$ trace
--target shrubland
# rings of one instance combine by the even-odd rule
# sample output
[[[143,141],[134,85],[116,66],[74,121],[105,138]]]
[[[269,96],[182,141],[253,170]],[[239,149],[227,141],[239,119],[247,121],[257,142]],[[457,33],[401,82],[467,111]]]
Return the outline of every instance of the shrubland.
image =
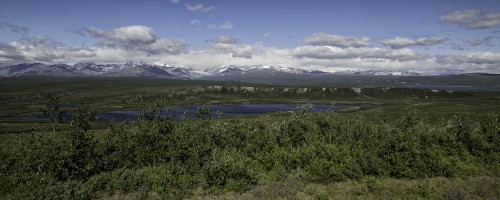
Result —
[[[327,199],[331,197],[400,198],[408,196],[419,198],[499,198],[498,179],[500,172],[500,115],[493,113],[458,113],[446,119],[432,122],[409,101],[404,112],[388,120],[382,117],[365,116],[356,112],[311,113],[309,106],[303,106],[291,114],[276,118],[265,115],[253,118],[210,119],[210,106],[199,107],[194,119],[175,119],[175,111],[163,100],[150,101],[142,97],[143,113],[138,121],[110,122],[99,138],[91,126],[96,114],[85,103],[76,108],[67,129],[56,133],[35,131],[18,136],[0,148],[0,199],[70,199],[125,198],[180,199],[193,197],[250,198],[307,198]],[[463,186],[472,183],[483,187],[467,190]],[[453,188],[444,187],[451,179],[453,183],[462,183]],[[341,192],[335,193],[336,187]]]

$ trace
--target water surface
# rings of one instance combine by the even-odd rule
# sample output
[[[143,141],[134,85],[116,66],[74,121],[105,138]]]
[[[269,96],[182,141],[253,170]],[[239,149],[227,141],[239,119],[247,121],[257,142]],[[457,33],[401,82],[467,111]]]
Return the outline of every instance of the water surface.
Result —
[[[212,113],[211,117],[217,117],[217,111],[222,112],[224,117],[231,117],[253,115],[266,114],[280,112],[288,112],[296,110],[301,104],[237,104],[235,105],[210,105]],[[136,120],[140,117],[141,110],[118,110],[120,111],[99,112],[97,113],[100,121],[114,121],[119,122],[129,120]],[[379,106],[365,105],[335,105],[335,106],[323,104],[314,104],[312,112],[326,112],[330,110],[339,110],[357,108],[379,108]],[[191,105],[189,106],[178,106],[171,108],[177,112],[175,114],[177,119],[180,119],[185,112],[188,118],[195,119],[195,114],[199,107],[203,105]],[[30,114],[28,115],[21,115],[17,118],[28,119],[46,119],[46,117],[40,114]],[[64,118],[69,119],[72,115],[68,114]]]

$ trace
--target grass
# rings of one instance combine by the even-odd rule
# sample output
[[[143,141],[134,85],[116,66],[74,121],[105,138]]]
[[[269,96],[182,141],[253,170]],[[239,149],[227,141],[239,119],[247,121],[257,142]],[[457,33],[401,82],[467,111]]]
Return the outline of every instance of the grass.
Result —
[[[496,177],[449,178],[438,177],[413,180],[404,179],[384,178],[366,177],[362,179],[354,181],[352,180],[327,184],[321,183],[310,183],[298,181],[294,181],[274,182],[258,186],[244,193],[237,193],[231,192],[215,195],[211,194],[207,195],[200,192],[189,199],[312,199],[415,199],[496,199],[500,198],[500,193],[497,188],[500,188],[500,179]],[[121,197],[127,197],[127,195],[121,194]],[[137,194],[129,194],[132,196]]]

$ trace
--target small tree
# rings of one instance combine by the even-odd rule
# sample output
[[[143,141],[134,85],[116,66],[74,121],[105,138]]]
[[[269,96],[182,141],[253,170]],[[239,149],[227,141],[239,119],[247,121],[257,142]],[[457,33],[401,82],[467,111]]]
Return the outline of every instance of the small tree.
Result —
[[[297,116],[298,117],[302,118],[303,117],[304,117],[310,113],[314,110],[314,105],[309,103],[310,104],[306,104],[300,105],[296,107],[296,111],[294,112]]]
[[[56,124],[58,123],[62,123],[64,119],[64,114],[68,111],[61,107],[60,100],[60,99],[63,95],[60,93],[56,93],[58,94],[51,94],[47,95],[47,102],[43,108],[41,108],[43,115],[47,117],[50,121],[52,126],[52,129],[55,133],[56,129]]]
[[[335,102],[332,101],[330,104],[330,106],[327,111],[329,114],[335,114],[336,113],[335,110]]]
[[[223,118],[224,114],[222,111],[217,110],[216,115],[217,113],[218,118]]]
[[[88,105],[84,102],[82,101],[79,107],[74,112],[70,123],[71,125],[71,130],[80,130],[84,132],[85,133],[92,129],[91,128],[90,122],[92,122],[98,120],[98,117],[96,111],[90,109]]]
[[[69,152],[69,160],[66,167],[69,173],[69,178],[74,179],[86,179],[93,173],[96,168],[97,163],[95,160],[97,156],[96,149],[97,142],[92,135],[88,134],[91,130],[91,122],[96,121],[98,118],[97,113],[89,108],[83,101],[78,108],[79,109],[74,110],[70,125],[70,129],[66,135],[71,145]]]
[[[202,107],[198,107],[197,112],[195,114],[196,118],[200,120],[209,120],[211,117],[211,111],[212,113],[210,106],[204,105]]]
[[[416,104],[417,97],[413,96],[408,98],[405,101],[405,107],[404,109],[405,113],[399,118],[397,122],[397,126],[402,130],[406,132],[416,126],[420,120],[418,117],[417,113]]]

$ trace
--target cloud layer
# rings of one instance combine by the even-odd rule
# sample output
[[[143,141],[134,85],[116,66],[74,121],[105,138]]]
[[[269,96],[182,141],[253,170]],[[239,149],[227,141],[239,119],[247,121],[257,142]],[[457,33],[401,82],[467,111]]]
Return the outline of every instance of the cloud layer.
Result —
[[[207,28],[211,30],[222,29],[222,30],[226,30],[233,29],[234,27],[232,23],[228,22],[224,22],[224,23],[220,25],[212,24],[207,24],[206,27]],[[204,25],[200,20],[195,19],[191,21],[190,24],[195,30],[199,31],[203,30],[205,26]]]
[[[15,33],[19,33],[23,35],[28,35],[29,33],[29,28],[10,23],[0,23],[0,28],[4,28],[4,27]]]
[[[304,44],[293,47],[282,48],[267,46],[260,43],[250,44],[241,43],[238,38],[222,35],[212,39],[207,39],[207,47],[197,50],[189,50],[187,42],[178,39],[158,37],[151,27],[136,25],[107,30],[91,27],[71,31],[82,36],[96,39],[97,43],[91,47],[69,47],[50,38],[43,36],[28,36],[12,43],[0,43],[0,63],[36,62],[61,63],[95,62],[100,63],[122,63],[130,61],[159,62],[202,69],[219,65],[251,65],[258,64],[308,68],[329,71],[380,69],[387,70],[409,70],[429,74],[475,72],[500,73],[500,54],[493,52],[474,52],[461,55],[434,55],[416,51],[410,48],[416,46],[440,45],[449,39],[445,37],[424,37],[416,38],[396,37],[379,41],[385,46],[377,46],[376,39],[323,33],[315,33],[305,37]],[[23,29],[10,26],[10,30],[22,34]],[[479,45],[486,41],[467,41],[471,45]],[[202,23],[194,20],[190,23],[194,25]]]
[[[330,46],[343,48],[354,47],[359,47],[366,46],[371,44],[371,38],[365,37],[358,38],[350,36],[346,36],[334,35],[323,33],[315,33],[305,38],[304,42],[307,44],[311,45],[326,46]]]
[[[208,12],[214,9],[216,7],[212,6],[205,6],[202,4],[191,5],[189,4],[185,4],[186,8],[188,11],[197,12]]]
[[[168,54],[179,54],[186,51],[187,43],[181,40],[173,39],[158,39],[151,27],[141,26],[127,26],[108,31],[102,30],[92,27],[83,29],[93,37],[103,40],[99,43],[105,47],[144,52],[149,55]]]
[[[493,28],[500,27],[500,12],[487,12],[476,10],[465,10],[463,11],[456,11],[440,17],[440,20],[445,23],[452,23],[457,24],[464,28],[469,29],[480,29]]]
[[[385,45],[389,46],[394,49],[397,49],[412,46],[428,46],[440,44],[448,40],[448,37],[421,37],[415,40],[413,39],[398,36],[393,38],[380,40],[382,41],[380,42]]]

